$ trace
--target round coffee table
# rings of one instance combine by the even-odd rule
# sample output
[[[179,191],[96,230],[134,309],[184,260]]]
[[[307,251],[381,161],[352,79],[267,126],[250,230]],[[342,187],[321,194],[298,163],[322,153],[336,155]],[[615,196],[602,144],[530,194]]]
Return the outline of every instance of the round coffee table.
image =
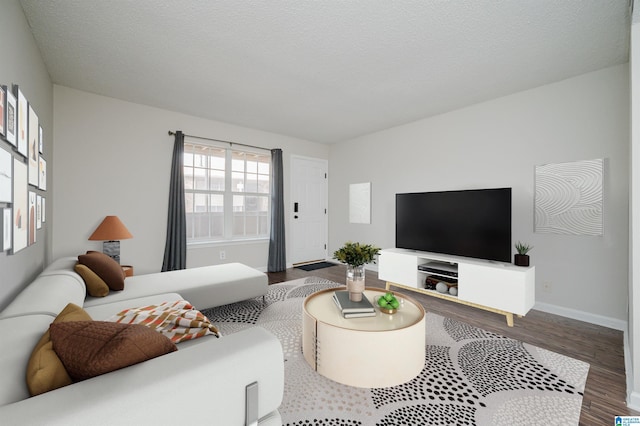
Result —
[[[334,381],[351,386],[369,388],[374,388],[394,386],[404,383],[416,377],[424,367],[425,359],[425,312],[422,306],[411,298],[396,292],[396,297],[403,300],[403,306],[394,314],[390,315],[382,312],[376,307],[375,316],[369,317],[344,319],[332,298],[333,292],[344,288],[333,288],[314,293],[306,298],[303,307],[303,353],[306,360],[318,373]],[[382,289],[366,288],[364,294],[375,306],[374,297],[383,295],[386,291]]]

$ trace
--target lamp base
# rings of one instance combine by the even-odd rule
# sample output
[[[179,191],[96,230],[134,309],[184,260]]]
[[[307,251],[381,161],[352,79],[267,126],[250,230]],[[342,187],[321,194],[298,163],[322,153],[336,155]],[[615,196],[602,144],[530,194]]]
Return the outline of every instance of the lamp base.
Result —
[[[103,241],[103,253],[107,255],[113,259],[120,265],[120,241]]]

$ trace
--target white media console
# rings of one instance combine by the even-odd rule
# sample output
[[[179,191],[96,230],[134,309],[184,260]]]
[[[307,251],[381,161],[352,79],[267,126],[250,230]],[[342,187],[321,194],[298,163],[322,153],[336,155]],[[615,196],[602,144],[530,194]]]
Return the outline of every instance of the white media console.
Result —
[[[509,326],[513,327],[513,315],[524,316],[535,304],[535,267],[520,267],[509,264],[412,250],[394,248],[382,250],[378,259],[378,266],[379,279],[386,281],[386,288],[393,286],[456,302],[505,315]],[[425,280],[428,275],[435,276],[452,277],[457,272],[458,294],[454,296],[425,288]],[[419,270],[419,266],[430,269],[429,271]]]

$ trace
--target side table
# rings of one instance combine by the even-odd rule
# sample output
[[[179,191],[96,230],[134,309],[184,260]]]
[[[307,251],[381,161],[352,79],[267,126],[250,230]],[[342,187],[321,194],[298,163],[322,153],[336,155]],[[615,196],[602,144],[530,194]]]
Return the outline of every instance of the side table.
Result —
[[[130,277],[134,275],[134,270],[133,266],[129,265],[121,265],[121,267],[125,275],[125,277]]]

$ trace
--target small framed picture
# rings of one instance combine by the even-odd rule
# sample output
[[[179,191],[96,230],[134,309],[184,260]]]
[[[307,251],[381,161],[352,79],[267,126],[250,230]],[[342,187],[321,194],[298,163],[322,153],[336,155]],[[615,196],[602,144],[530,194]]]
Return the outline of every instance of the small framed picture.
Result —
[[[32,191],[28,191],[28,228],[28,244],[29,246],[36,243],[37,238],[36,229],[36,193]]]
[[[6,136],[6,89],[2,86],[0,86],[0,136]]]
[[[0,202],[11,203],[12,199],[12,187],[13,183],[12,178],[12,156],[10,152],[0,148]]]
[[[46,221],[46,199],[43,195],[43,197],[41,197],[41,219],[44,224]]]
[[[43,134],[43,130],[41,126],[39,126],[39,152],[40,154],[44,153],[43,147],[44,148]]]
[[[39,174],[38,182],[38,186],[40,190],[46,191],[47,188],[46,161],[42,156],[39,157],[38,176]]]
[[[6,130],[5,135],[6,140],[15,147],[17,145],[16,140],[16,108],[17,102],[15,97],[11,91],[5,86],[4,86],[6,98],[6,114],[5,126]]]
[[[0,251],[6,251],[12,248],[12,234],[11,236],[12,228],[12,208],[5,208],[0,210]]]
[[[20,159],[14,157],[13,176],[13,216],[11,222],[13,227],[12,236],[12,253],[14,254],[27,247],[28,240],[27,235],[28,224],[27,215],[28,200],[27,195],[27,165]]]
[[[29,168],[28,183],[38,188],[39,172],[38,154],[39,146],[39,120],[37,115],[31,104],[28,104],[28,115],[28,162]]]
[[[36,195],[36,229],[41,229],[42,227],[42,198],[40,195]]]
[[[17,116],[16,123],[17,151],[26,158],[28,155],[28,103],[26,98],[18,86],[14,85],[17,96]]]

